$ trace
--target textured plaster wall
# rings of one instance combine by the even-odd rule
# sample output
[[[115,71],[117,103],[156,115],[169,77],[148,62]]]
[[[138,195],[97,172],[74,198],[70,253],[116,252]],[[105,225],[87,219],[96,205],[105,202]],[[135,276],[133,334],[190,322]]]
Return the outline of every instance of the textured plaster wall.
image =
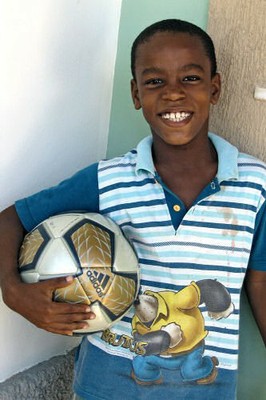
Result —
[[[241,150],[256,156],[266,161],[266,102],[255,100],[253,96],[255,85],[266,87],[266,53],[265,49],[266,41],[266,0],[210,0],[208,27],[208,32],[213,38],[217,52],[218,68],[221,73],[223,85],[222,95],[219,104],[212,109],[211,130],[218,133],[239,147]],[[238,400],[266,400],[266,393],[265,371],[266,367],[266,351],[250,310],[246,297],[243,292],[241,306],[239,371]]]
[[[266,0],[210,0],[208,31],[214,39],[219,63],[218,68],[222,75],[223,89],[219,106],[214,107],[211,128],[238,146],[244,151],[254,155],[266,161],[266,102],[255,100],[253,96],[255,85],[266,87],[266,52],[265,48],[266,42]]]

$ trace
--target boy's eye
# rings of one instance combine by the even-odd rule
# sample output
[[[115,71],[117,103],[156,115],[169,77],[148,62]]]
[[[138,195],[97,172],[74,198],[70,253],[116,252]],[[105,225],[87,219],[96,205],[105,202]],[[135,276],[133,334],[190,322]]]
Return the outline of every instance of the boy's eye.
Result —
[[[160,85],[163,83],[163,80],[159,78],[152,78],[154,79],[150,79],[145,82],[146,86],[147,85],[153,86]]]
[[[185,82],[195,82],[200,80],[201,79],[200,77],[195,75],[190,75],[192,76],[187,76],[182,80]]]

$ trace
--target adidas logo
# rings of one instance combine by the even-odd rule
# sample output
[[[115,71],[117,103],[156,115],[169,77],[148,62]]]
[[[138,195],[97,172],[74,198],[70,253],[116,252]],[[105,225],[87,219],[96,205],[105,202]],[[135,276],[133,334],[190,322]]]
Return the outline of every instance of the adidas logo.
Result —
[[[110,279],[110,276],[107,275],[102,273],[103,272],[98,272],[94,270],[93,271],[89,270],[87,273],[87,275],[89,279],[93,285],[94,288],[99,297],[104,297],[104,293],[103,293]]]

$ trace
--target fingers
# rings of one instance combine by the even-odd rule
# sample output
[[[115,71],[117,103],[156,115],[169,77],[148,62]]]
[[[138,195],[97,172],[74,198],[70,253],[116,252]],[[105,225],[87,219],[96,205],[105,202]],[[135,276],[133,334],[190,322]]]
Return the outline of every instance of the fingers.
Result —
[[[36,283],[20,283],[16,285],[16,294],[13,299],[12,309],[22,315],[39,328],[44,329],[50,332],[59,334],[72,335],[74,330],[83,329],[88,326],[90,320],[96,318],[89,305],[80,303],[79,304],[61,303],[53,301],[53,294],[56,288],[63,287],[69,285],[73,282],[74,277],[65,277],[63,278],[58,278]]]
[[[62,318],[62,316],[66,316],[66,319],[75,320],[79,320],[84,319],[86,320],[95,318],[95,314],[92,312],[91,307],[85,304],[81,303],[77,304],[63,303],[51,302],[47,309],[46,314],[50,317],[56,316],[56,318]]]
[[[43,286],[54,290],[58,288],[62,288],[71,285],[74,280],[74,277],[72,276],[65,276],[67,277],[57,278],[53,278],[38,282],[38,284]]]
[[[62,334],[72,336],[74,331],[79,330],[85,329],[89,327],[89,320],[77,321],[70,322],[69,320],[65,322],[64,320],[61,322],[59,317],[56,321],[52,323],[48,322],[42,322],[39,327],[53,333],[60,334]]]
[[[61,303],[53,303],[48,307],[47,307],[40,317],[32,322],[37,326],[50,332],[69,335],[73,335],[73,331],[83,329],[88,327],[89,321],[95,318],[95,314],[91,311],[89,307],[83,304],[74,304],[76,305]]]
[[[73,283],[75,277],[71,276],[65,276],[67,277],[57,278],[53,278],[38,282],[37,284],[40,290],[47,293],[51,299],[53,299],[55,290],[69,286]]]
[[[78,331],[85,329],[86,327],[87,329],[89,325],[85,322],[81,323],[74,323],[66,325],[64,324],[57,323],[57,324],[52,326],[48,325],[47,326],[45,325],[41,326],[40,328],[52,333],[56,334],[60,334],[64,335],[73,336],[74,332],[80,330]]]

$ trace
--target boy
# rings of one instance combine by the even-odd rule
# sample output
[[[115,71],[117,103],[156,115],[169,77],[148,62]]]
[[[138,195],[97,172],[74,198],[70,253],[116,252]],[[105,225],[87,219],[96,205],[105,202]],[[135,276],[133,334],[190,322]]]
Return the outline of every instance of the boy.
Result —
[[[57,186],[20,201],[1,214],[1,280],[5,303],[39,327],[55,333],[67,334],[86,325],[85,320],[95,317],[86,305],[54,304],[52,297],[54,289],[71,283],[71,277],[28,285],[21,283],[16,270],[17,253],[21,243],[24,229],[29,230],[50,215],[79,209],[108,215],[119,225],[136,250],[140,264],[142,294],[132,311],[110,330],[84,338],[77,353],[74,388],[76,394],[85,399],[194,399],[235,399],[238,346],[239,298],[244,276],[251,304],[263,337],[266,342],[265,294],[266,268],[266,254],[263,239],[266,232],[265,194],[266,180],[265,164],[254,158],[238,152],[236,148],[217,136],[208,132],[209,107],[217,103],[221,87],[212,41],[206,33],[194,25],[180,20],[165,20],[149,26],[138,36],[133,45],[131,62],[132,70],[131,92],[135,108],[141,110],[151,130],[151,137],[146,138],[132,151],[124,156],[94,164]]]

